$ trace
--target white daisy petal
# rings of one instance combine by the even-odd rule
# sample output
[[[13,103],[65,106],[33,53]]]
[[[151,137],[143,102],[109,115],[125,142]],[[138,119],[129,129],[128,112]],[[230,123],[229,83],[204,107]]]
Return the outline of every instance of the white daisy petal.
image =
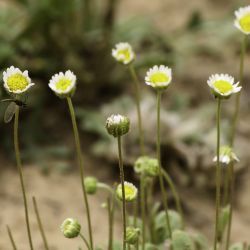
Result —
[[[231,147],[227,146],[221,146],[220,149],[220,153],[219,160],[223,165],[227,165],[231,163],[233,161],[237,161],[238,163],[239,159],[234,152],[233,152]],[[213,159],[213,162],[216,162],[217,161],[217,157],[216,155]]]
[[[116,44],[114,49],[112,49],[112,55],[117,61],[126,65],[132,62],[135,58],[135,54],[130,44],[125,42],[120,43]]]
[[[222,98],[226,98],[230,97],[233,93],[236,93],[240,91],[242,87],[238,86],[240,82],[234,83],[234,78],[231,76],[227,74],[215,74],[210,76],[207,82],[208,86],[212,89],[213,94],[217,97]]]
[[[3,72],[3,77],[4,85],[3,85],[7,92],[8,92],[11,94],[22,94],[28,90],[28,89],[34,85],[34,83],[32,83],[27,71],[26,69],[23,73],[19,68],[15,68],[14,66],[10,66],[12,67],[7,68],[7,70]]]
[[[235,19],[234,23],[235,27],[245,34],[247,35],[250,34],[250,6],[246,6],[246,7],[239,8],[236,12],[235,10]]]
[[[65,97],[72,96],[75,90],[76,86],[76,77],[74,73],[72,71],[68,70],[65,73],[61,72],[58,73],[52,76],[51,80],[49,82],[49,86],[53,91],[57,95],[61,97]]]
[[[166,66],[162,65],[159,66],[155,65],[147,71],[145,78],[145,83],[150,86],[156,89],[166,89],[169,85],[171,83],[172,77],[172,70]]]

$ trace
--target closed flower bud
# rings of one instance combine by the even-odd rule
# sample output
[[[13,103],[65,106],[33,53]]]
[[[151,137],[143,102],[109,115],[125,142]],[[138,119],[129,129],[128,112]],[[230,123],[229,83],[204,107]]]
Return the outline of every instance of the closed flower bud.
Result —
[[[68,238],[73,238],[78,237],[79,234],[81,229],[81,225],[79,223],[76,219],[68,218],[62,223],[61,228],[61,230],[65,237]]]
[[[94,177],[86,177],[84,180],[84,184],[87,194],[91,194],[89,195],[95,194],[97,190],[97,186],[98,182],[96,178]]]
[[[177,230],[173,232],[172,239],[172,249],[175,250],[184,250],[182,249],[189,250],[195,250],[195,246],[193,241],[189,234],[185,232],[180,230]]]
[[[115,137],[121,136],[127,133],[128,133],[130,125],[130,120],[126,117],[118,114],[116,115],[112,115],[107,119],[106,124],[106,128],[109,134],[113,135]]]
[[[125,201],[134,201],[136,199],[138,191],[136,187],[131,183],[125,181],[124,183],[125,195]],[[119,184],[116,190],[117,197],[122,201],[123,200],[122,191],[122,186],[123,185]]]
[[[137,243],[139,239],[140,229],[138,228],[131,227],[127,227],[126,230],[126,242],[131,245],[133,245]]]
[[[149,177],[154,177],[158,175],[159,171],[159,166],[158,161],[157,159],[146,156],[141,156],[143,157],[140,157],[136,160],[134,168],[135,172],[139,174],[143,174]]]

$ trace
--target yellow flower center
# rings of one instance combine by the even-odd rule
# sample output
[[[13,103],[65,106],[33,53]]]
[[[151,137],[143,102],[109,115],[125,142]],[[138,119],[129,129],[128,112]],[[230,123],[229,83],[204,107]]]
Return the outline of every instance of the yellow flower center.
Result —
[[[159,72],[157,72],[153,74],[150,76],[150,82],[155,83],[162,83],[167,82],[169,81],[169,77],[165,74],[167,73]]]
[[[246,14],[248,15],[243,16],[239,21],[241,28],[246,32],[250,32],[250,14]]]
[[[67,89],[71,84],[71,80],[70,80],[66,78],[61,78],[56,84],[56,89],[62,91],[68,90]]]
[[[125,198],[130,198],[135,196],[135,191],[133,187],[125,185],[124,189],[125,187]]]
[[[21,91],[25,89],[28,85],[29,83],[26,77],[24,76],[20,73],[15,73],[17,74],[14,74],[9,77],[8,76],[7,82],[8,88],[9,86],[10,91],[16,91],[20,90]]]
[[[223,80],[219,80],[215,82],[214,85],[214,86],[220,93],[225,94],[233,90],[233,88],[232,84],[227,81]]]
[[[128,49],[119,50],[118,53],[118,57],[121,57],[122,59],[122,61],[129,61],[131,57],[131,54],[129,49],[127,48]]]

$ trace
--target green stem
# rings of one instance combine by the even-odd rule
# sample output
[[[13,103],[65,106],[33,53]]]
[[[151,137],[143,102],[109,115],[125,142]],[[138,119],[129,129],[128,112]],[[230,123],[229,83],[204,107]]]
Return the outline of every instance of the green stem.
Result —
[[[120,180],[122,187],[122,207],[123,225],[123,250],[126,250],[126,205],[125,194],[124,177],[123,163],[122,154],[121,140],[121,136],[118,136],[117,140],[118,142],[118,150],[119,160],[120,176]]]
[[[109,223],[109,234],[108,249],[111,250],[113,249],[113,231],[114,215],[114,208],[115,196],[116,195],[112,194],[112,199],[108,198],[108,207]]]
[[[84,235],[80,233],[79,235],[84,242],[87,248],[90,250],[91,248],[88,243],[88,242],[84,236]]]
[[[225,171],[226,173],[223,174],[226,176],[222,177],[224,180],[224,186],[223,191],[224,189],[223,205],[225,206],[228,204],[229,194],[229,190],[230,174],[230,168],[226,168]]]
[[[215,228],[214,246],[214,250],[218,249],[217,248],[218,232],[219,215],[220,209],[221,190],[221,176],[220,157],[220,123],[221,105],[221,100],[222,99],[218,98],[217,113],[217,154],[216,175],[216,209]]]
[[[236,94],[235,105],[235,109],[232,122],[232,128],[230,142],[230,146],[233,147],[235,138],[236,128],[239,114],[240,102],[241,91]],[[244,65],[245,51],[246,53],[247,39],[248,39],[247,35],[244,35],[242,42],[241,49],[240,65],[239,70],[239,80],[242,87],[243,79]]]
[[[157,157],[160,169],[162,169],[161,160],[161,151],[160,144],[161,146],[160,135],[160,114],[161,100],[161,96],[162,92],[160,91],[161,90],[157,91]],[[169,232],[170,237],[172,240],[172,233],[168,211],[168,206],[167,193],[164,187],[163,176],[162,171],[159,171],[159,176],[161,192],[163,197],[163,201],[166,217],[166,225]]]
[[[140,198],[141,204],[142,223],[142,250],[146,249],[145,248],[145,242],[146,232],[145,230],[146,226],[145,228],[146,221],[145,204],[145,191],[144,178],[143,174],[141,174],[140,181],[140,190],[141,194]]]
[[[16,159],[19,176],[21,184],[22,193],[23,195],[23,199],[25,210],[25,217],[29,241],[30,249],[33,250],[33,245],[32,240],[30,227],[29,220],[29,215],[27,201],[25,188],[23,176],[22,165],[20,155],[19,144],[18,135],[19,119],[19,115],[20,109],[18,105],[16,105],[15,117],[14,124],[14,143]]]
[[[144,134],[142,126],[141,110],[140,103],[140,92],[139,81],[134,68],[132,64],[129,67],[130,73],[135,85],[136,106],[137,110],[138,123],[140,139],[140,145],[141,155],[144,155],[145,153],[144,138]]]
[[[93,244],[92,227],[91,222],[90,211],[88,201],[88,199],[84,183],[84,176],[83,159],[81,149],[80,139],[77,125],[76,120],[75,113],[71,98],[69,97],[67,97],[67,101],[69,109],[72,122],[73,129],[75,141],[76,148],[79,165],[80,175],[82,189],[84,202],[85,204],[87,217],[88,227],[89,234],[90,248],[92,250],[94,249]]]
[[[35,197],[32,197],[33,203],[34,208],[38,224],[41,235],[43,240],[44,246],[46,250],[49,250],[49,248],[45,234],[41,220],[39,213],[38,207],[37,204]]]
[[[162,172],[164,177],[170,188],[175,199],[176,206],[177,210],[181,217],[182,221],[182,228],[186,227],[185,226],[184,221],[184,216],[180,200],[180,197],[170,176],[169,175],[165,170],[165,169],[162,168]]]
[[[226,240],[226,245],[225,249],[228,250],[229,248],[231,233],[232,220],[233,210],[233,205],[234,187],[234,164],[235,163],[231,162],[229,168],[230,189],[229,200],[230,204],[229,215],[229,220],[227,229]]]
[[[137,227],[137,223],[138,209],[138,199],[136,198],[133,203],[133,218],[134,216],[133,221],[133,226],[136,227]]]
[[[13,248],[13,250],[17,250],[17,248],[12,234],[10,229],[8,225],[6,226],[9,237]]]

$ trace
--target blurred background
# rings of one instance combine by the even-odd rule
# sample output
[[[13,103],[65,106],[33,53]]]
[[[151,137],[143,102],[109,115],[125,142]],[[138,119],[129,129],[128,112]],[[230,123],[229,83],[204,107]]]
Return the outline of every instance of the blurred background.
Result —
[[[27,101],[28,107],[22,110],[20,125],[20,139],[26,185],[31,213],[31,222],[36,249],[43,249],[31,202],[31,195],[36,196],[50,245],[55,249],[65,250],[76,249],[82,243],[77,240],[67,240],[62,236],[59,227],[65,217],[75,217],[82,221],[82,197],[76,163],[71,123],[66,102],[56,97],[48,88],[48,81],[53,74],[70,69],[78,76],[77,90],[73,99],[82,140],[82,147],[87,175],[94,175],[100,180],[111,184],[118,179],[116,143],[105,131],[105,120],[111,113],[120,113],[128,116],[131,120],[131,131],[124,139],[124,158],[126,169],[126,178],[138,183],[132,168],[134,162],[139,155],[138,136],[133,84],[127,68],[115,62],[111,55],[111,50],[117,42],[129,42],[133,47],[137,55],[135,67],[140,79],[142,95],[142,114],[148,155],[155,156],[155,136],[156,132],[155,93],[145,85],[143,79],[148,68],[155,64],[165,64],[173,68],[173,83],[163,96],[162,113],[162,156],[163,164],[174,180],[181,195],[187,223],[192,230],[199,230],[205,233],[208,239],[212,239],[214,212],[214,166],[212,159],[215,153],[215,103],[206,83],[209,76],[214,73],[228,73],[238,78],[240,46],[242,35],[233,25],[234,17],[233,11],[250,3],[242,0],[190,0],[186,3],[182,0],[44,0],[0,0],[0,74],[8,67],[13,65],[23,70],[28,69],[35,86],[30,93]],[[27,249],[27,239],[24,221],[24,213],[19,181],[16,169],[12,136],[13,124],[4,124],[3,117],[6,105],[0,103],[0,236],[0,249],[5,250],[11,249],[5,226],[10,226],[20,249]],[[248,240],[250,223],[249,180],[250,175],[248,170],[250,141],[248,84],[250,77],[248,70],[249,54],[247,50],[242,97],[241,113],[237,134],[235,151],[240,160],[236,170],[236,211],[234,217],[232,238],[235,242]],[[96,241],[102,245],[106,245],[107,233],[107,211],[100,206],[105,200],[105,194],[100,192],[95,196],[90,198]],[[222,143],[227,142],[234,104],[234,97],[223,104]],[[120,214],[117,213],[115,235],[120,238]],[[1,100],[7,96],[1,87],[0,92]],[[174,202],[170,196],[170,206]],[[87,228],[83,225],[83,233]]]

